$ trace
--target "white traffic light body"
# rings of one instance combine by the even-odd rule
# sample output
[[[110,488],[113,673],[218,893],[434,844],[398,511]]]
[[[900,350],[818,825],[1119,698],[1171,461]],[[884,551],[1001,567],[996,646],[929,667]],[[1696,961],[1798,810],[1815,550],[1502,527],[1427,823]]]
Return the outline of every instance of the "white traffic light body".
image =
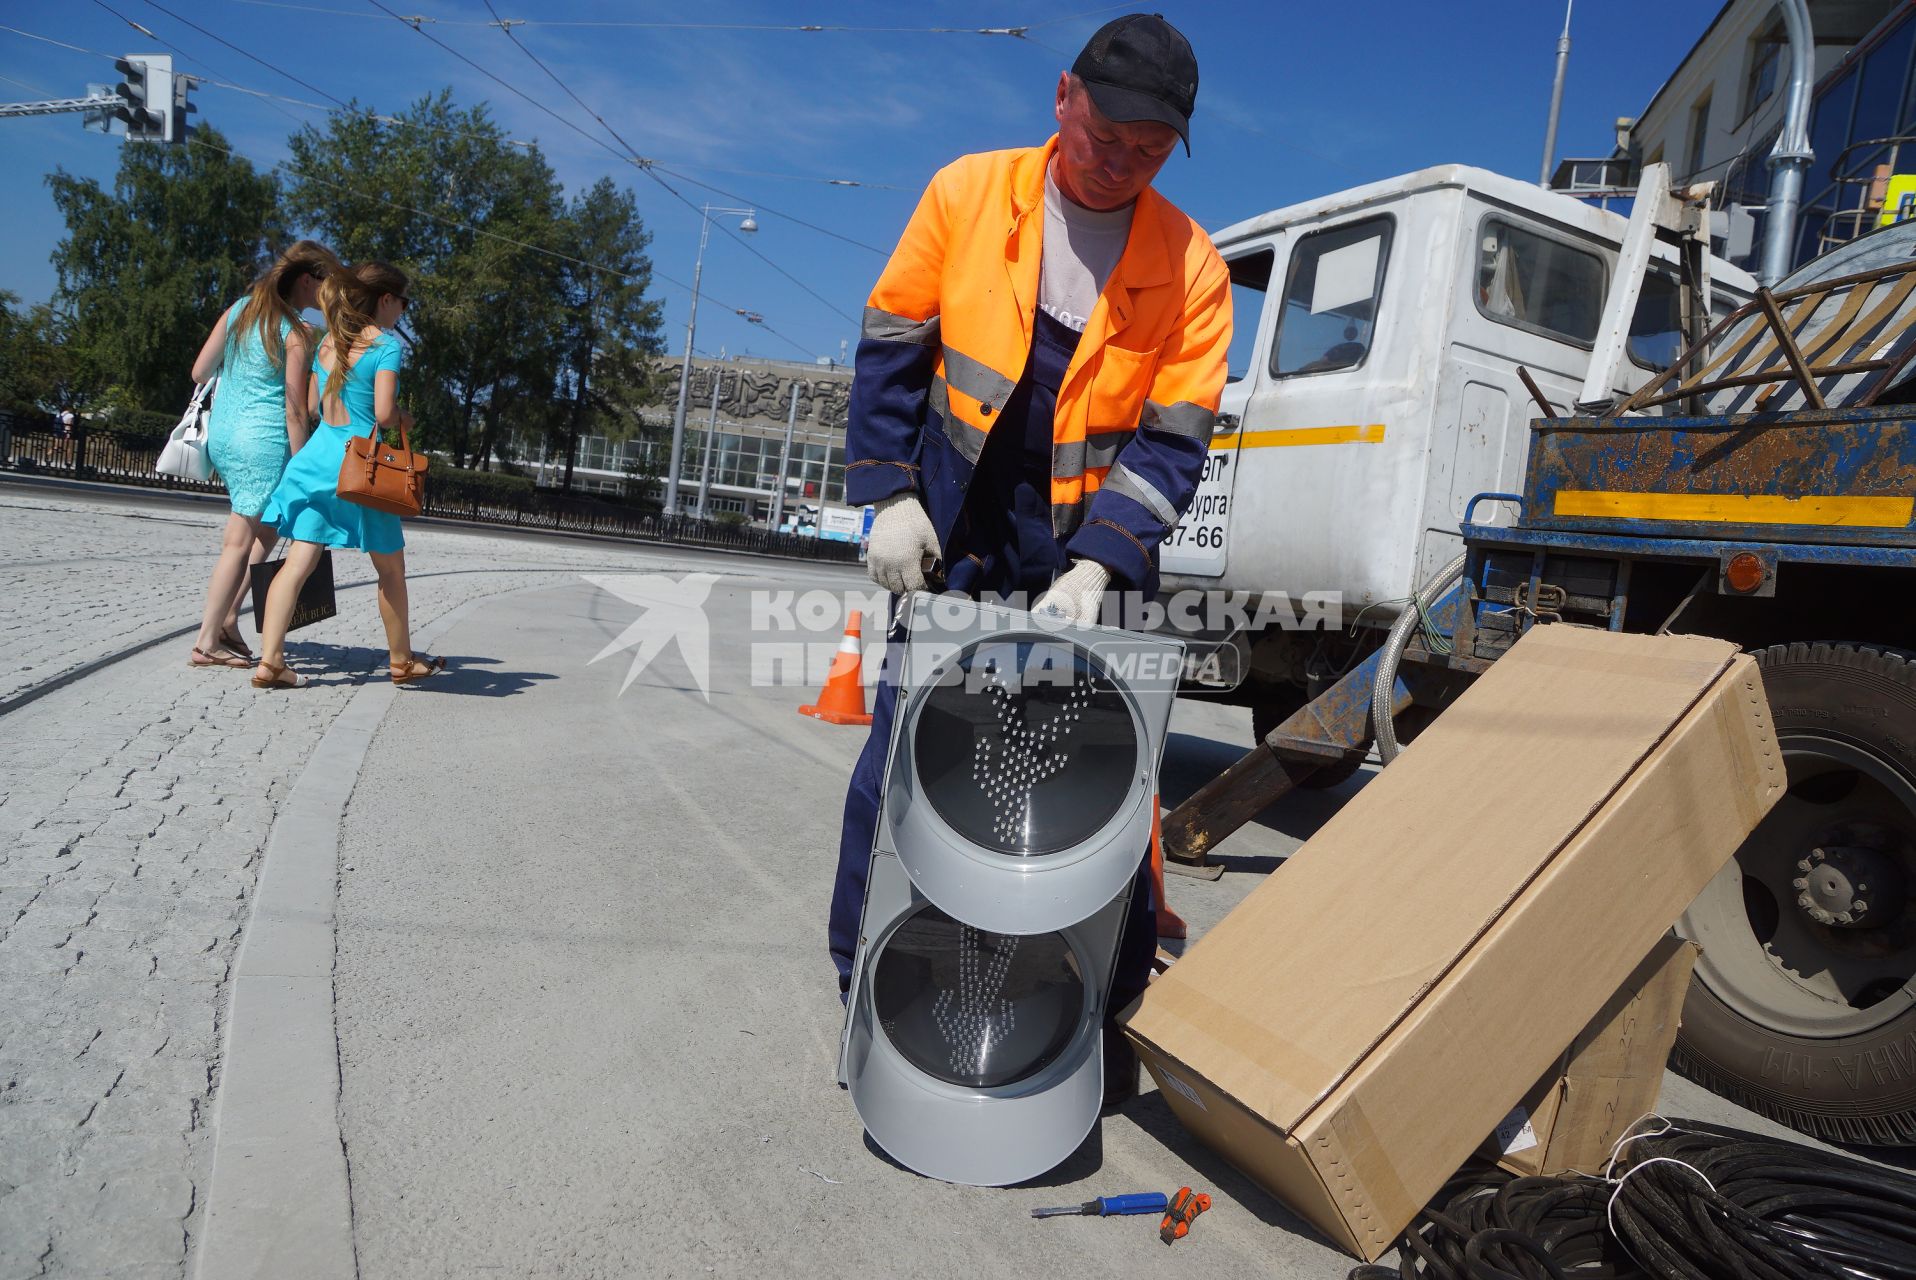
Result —
[[[926,1175],[973,1185],[1005,1185],[1042,1174],[1069,1156],[1095,1123],[1103,1091],[1102,1024],[1132,885],[1148,845],[1157,774],[1183,652],[1181,643],[1114,629],[1040,624],[1025,613],[953,597],[911,597],[891,745],[841,1046],[839,1075],[874,1141],[895,1158]]]
[[[1130,890],[1084,921],[1036,939],[973,934],[972,961],[954,953],[944,966],[901,944],[920,923],[955,931],[915,887],[893,854],[875,854],[868,883],[864,930],[849,1003],[841,1073],[868,1133],[892,1158],[926,1176],[965,1185],[1006,1186],[1046,1173],[1077,1149],[1096,1122],[1103,1091],[1102,1020]],[[1006,983],[991,971],[1017,964],[1017,951],[1038,952],[1055,981],[1027,974],[1022,982]],[[961,939],[969,926],[954,926]]]
[[[1084,917],[1087,905],[1106,902],[1131,881],[1149,839],[1156,767],[1182,652],[1178,644],[1104,628],[1038,628],[1025,615],[949,597],[918,597],[906,654],[879,834],[923,893],[937,905],[970,923],[1003,934],[1050,931]],[[1117,683],[1099,677],[1096,669],[1128,665],[1134,675],[1149,660],[1152,679]]]
[[[131,141],[174,142],[176,122],[184,117],[176,113],[181,99],[170,54],[134,54],[115,60],[115,66],[124,79],[114,88],[125,104],[118,114],[125,126],[125,136]]]

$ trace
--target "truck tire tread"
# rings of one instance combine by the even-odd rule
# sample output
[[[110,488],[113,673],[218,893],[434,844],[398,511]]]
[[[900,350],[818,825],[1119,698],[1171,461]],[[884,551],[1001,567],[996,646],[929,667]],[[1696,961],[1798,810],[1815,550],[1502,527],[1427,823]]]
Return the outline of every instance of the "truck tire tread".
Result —
[[[1866,1033],[1820,1041],[1801,1039],[1752,1022],[1710,991],[1700,978],[1693,980],[1684,1007],[1682,1026],[1670,1059],[1672,1069],[1717,1094],[1781,1124],[1824,1140],[1886,1146],[1916,1146],[1916,1008]],[[1807,709],[1840,702],[1857,676],[1876,686],[1897,686],[1892,698],[1916,703],[1916,654],[1868,642],[1796,642],[1774,644],[1752,652],[1764,672],[1824,668],[1823,687],[1792,680]],[[1878,742],[1873,746],[1916,774],[1916,757],[1906,743]],[[1773,723],[1781,736],[1790,732],[1793,708],[1787,703],[1779,709],[1772,694]]]

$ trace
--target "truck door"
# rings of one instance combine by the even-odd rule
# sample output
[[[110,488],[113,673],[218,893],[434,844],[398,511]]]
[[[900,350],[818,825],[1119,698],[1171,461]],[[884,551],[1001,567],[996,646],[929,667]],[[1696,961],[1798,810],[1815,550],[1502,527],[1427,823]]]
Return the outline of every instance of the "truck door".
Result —
[[[1203,476],[1191,506],[1162,544],[1160,566],[1164,573],[1216,578],[1226,571],[1229,508],[1235,484],[1243,415],[1247,403],[1265,375],[1259,353],[1266,349],[1269,324],[1265,304],[1277,256],[1277,236],[1233,244],[1222,251],[1231,276],[1234,324],[1228,359],[1227,382],[1221,394],[1219,417]]]
[[[1466,205],[1465,253],[1457,268],[1460,294],[1433,421],[1417,580],[1421,584],[1462,548],[1457,529],[1473,494],[1520,488],[1529,441],[1528,421],[1538,413],[1516,372],[1523,366],[1557,408],[1567,407],[1578,393],[1601,322],[1611,264],[1610,246],[1504,206],[1473,200]],[[1510,519],[1509,511],[1495,506],[1479,510],[1477,518],[1494,524]]]

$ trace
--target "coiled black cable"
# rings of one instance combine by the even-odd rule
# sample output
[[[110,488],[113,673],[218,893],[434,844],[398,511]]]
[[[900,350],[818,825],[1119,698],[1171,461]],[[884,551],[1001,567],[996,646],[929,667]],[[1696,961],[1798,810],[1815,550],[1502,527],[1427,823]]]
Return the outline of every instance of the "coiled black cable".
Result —
[[[1450,1181],[1399,1240],[1397,1267],[1374,1264],[1354,1268],[1348,1280],[1916,1280],[1916,1176],[1819,1149],[1771,1140],[1694,1121],[1676,1120],[1661,1129],[1626,1137],[1604,1176],[1517,1177],[1483,1165],[1468,1166]]]

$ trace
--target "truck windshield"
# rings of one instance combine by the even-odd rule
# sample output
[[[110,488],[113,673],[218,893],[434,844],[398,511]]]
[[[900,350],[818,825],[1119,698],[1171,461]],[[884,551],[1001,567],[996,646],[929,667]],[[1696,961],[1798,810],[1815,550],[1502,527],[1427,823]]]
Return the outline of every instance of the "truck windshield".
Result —
[[[1389,217],[1376,217],[1308,234],[1298,240],[1292,254],[1271,365],[1273,376],[1281,377],[1346,369],[1360,365],[1368,354],[1388,259],[1393,222]]]

